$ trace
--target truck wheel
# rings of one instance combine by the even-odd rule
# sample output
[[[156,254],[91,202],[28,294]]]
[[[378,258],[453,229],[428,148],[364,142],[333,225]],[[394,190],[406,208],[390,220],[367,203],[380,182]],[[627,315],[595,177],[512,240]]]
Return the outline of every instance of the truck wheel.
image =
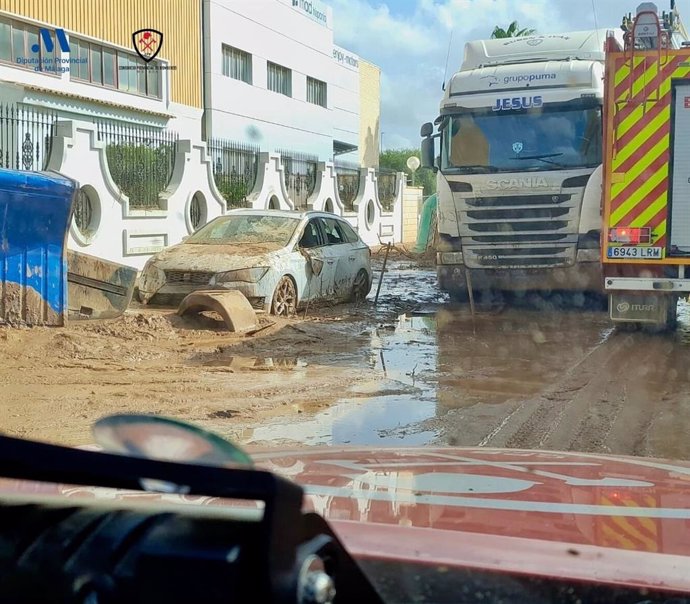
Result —
[[[460,285],[457,281],[449,277],[440,271],[437,271],[437,284],[439,289],[447,294],[452,302],[461,303],[467,303],[469,300],[469,295],[467,289],[464,284]]]
[[[454,288],[452,289],[447,289],[446,292],[452,302],[466,304],[464,303],[469,303],[469,291],[465,288]]]
[[[667,310],[666,321],[664,326],[665,330],[670,331],[675,331],[677,327],[677,311],[678,297],[672,296]]]

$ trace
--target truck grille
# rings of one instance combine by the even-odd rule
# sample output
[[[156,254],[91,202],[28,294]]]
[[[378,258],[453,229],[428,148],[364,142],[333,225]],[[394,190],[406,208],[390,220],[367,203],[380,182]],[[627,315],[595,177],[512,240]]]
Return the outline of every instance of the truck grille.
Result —
[[[211,272],[192,271],[170,270],[165,272],[167,282],[173,284],[177,283],[180,284],[207,285],[215,273]]]
[[[489,248],[473,247],[465,249],[464,254],[467,265],[473,268],[494,268],[517,267],[533,268],[571,265],[574,260],[575,248],[569,245],[549,246],[529,247],[499,248],[493,247]]]
[[[473,207],[519,206],[532,205],[549,205],[560,204],[569,201],[573,195],[567,194],[555,194],[551,195],[547,194],[545,195],[519,196],[509,197],[481,197],[469,198],[465,200],[467,205]]]
[[[568,221],[556,221],[546,220],[544,221],[527,221],[499,222],[472,223],[468,224],[469,230],[475,232],[489,232],[506,233],[530,231],[549,231],[562,229],[567,227]]]
[[[465,262],[469,268],[535,268],[573,265],[575,259],[578,221],[579,217],[579,195],[558,193],[542,193],[535,195],[512,195],[508,193],[504,196],[455,197],[460,216],[460,235],[462,239]]]
[[[535,219],[550,218],[557,218],[568,214],[570,208],[518,208],[512,209],[478,210],[472,210],[467,212],[468,217],[479,220],[515,220],[531,218]]]
[[[529,234],[525,235],[510,233],[497,235],[476,236],[472,237],[472,241],[480,243],[523,242],[535,243],[540,242],[549,242],[565,240],[569,236],[565,233],[543,234]]]

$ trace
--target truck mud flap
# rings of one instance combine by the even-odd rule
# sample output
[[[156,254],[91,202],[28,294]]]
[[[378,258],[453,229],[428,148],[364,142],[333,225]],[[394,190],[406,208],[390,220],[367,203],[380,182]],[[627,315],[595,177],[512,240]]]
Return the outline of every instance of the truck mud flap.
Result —
[[[67,275],[68,287],[68,317],[75,320],[88,319],[105,319],[116,318],[123,314],[131,302],[137,275],[137,269],[69,250],[67,254],[68,271]]]
[[[187,295],[178,307],[178,315],[181,316],[198,314],[204,311],[212,311],[221,316],[229,331],[236,332],[245,332],[255,330],[258,326],[257,315],[248,300],[240,291],[198,290]]]
[[[623,292],[610,294],[609,303],[610,319],[615,322],[638,323],[645,324],[662,325],[666,324],[672,304],[676,305],[676,297],[671,295],[647,294],[630,294]]]
[[[0,169],[0,280],[2,288],[0,296],[0,322],[12,325],[40,325],[63,326],[66,319],[67,297],[67,272],[65,248],[74,197],[77,186],[75,182],[59,175]]]

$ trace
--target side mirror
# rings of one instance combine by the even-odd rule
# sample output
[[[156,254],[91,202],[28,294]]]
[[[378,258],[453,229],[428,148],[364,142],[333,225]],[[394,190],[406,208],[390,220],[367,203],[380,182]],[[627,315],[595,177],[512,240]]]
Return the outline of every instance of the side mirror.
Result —
[[[432,136],[433,132],[433,127],[432,123],[428,122],[422,125],[420,131],[420,135],[425,138],[428,137]]]
[[[422,139],[421,146],[421,166],[425,168],[430,168],[436,171],[437,167],[435,160],[435,139],[430,137]]]

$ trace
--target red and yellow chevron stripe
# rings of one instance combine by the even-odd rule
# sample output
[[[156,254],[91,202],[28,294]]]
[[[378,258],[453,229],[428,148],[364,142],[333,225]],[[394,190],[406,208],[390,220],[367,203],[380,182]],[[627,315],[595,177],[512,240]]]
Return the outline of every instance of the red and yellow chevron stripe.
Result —
[[[690,77],[690,52],[685,49],[659,52],[636,52],[632,59],[629,53],[610,53],[607,62],[607,73],[610,74],[607,89],[608,114],[606,140],[607,166],[605,177],[605,227],[652,227],[652,245],[666,248],[670,152],[672,80]]]
[[[599,528],[598,543],[605,547],[613,547],[621,549],[655,552],[660,551],[660,537],[658,520],[640,517],[625,516],[624,507],[656,507],[657,503],[655,498],[649,495],[641,495],[633,499],[629,496],[615,497],[601,496],[600,505],[615,506],[621,507],[621,515],[596,518]]]

